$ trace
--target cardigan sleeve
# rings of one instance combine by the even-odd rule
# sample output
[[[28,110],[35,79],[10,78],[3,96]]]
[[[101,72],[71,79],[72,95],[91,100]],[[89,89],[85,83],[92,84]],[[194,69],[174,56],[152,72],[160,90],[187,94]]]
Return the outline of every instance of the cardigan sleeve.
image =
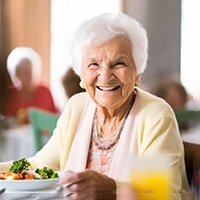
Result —
[[[153,112],[155,113],[151,112],[151,118],[148,118],[148,120],[142,119],[139,124],[140,133],[138,139],[138,152],[140,156],[145,155],[155,155],[159,152],[160,153],[168,156],[172,159],[170,159],[169,167],[172,173],[170,185],[171,190],[172,200],[177,200],[181,198],[180,195],[183,192],[188,192],[190,191],[186,176],[184,158],[184,152],[183,145],[178,128],[175,117],[172,111],[170,109],[166,112],[159,113]],[[165,109],[169,109],[166,106]]]
[[[68,157],[71,146],[76,129],[79,122],[80,117],[86,101],[89,97],[84,93],[80,93],[75,95],[68,101],[68,102],[63,112],[58,120],[57,125],[54,131],[53,135],[47,144],[32,158],[30,160],[32,168],[34,169],[37,167],[42,167],[46,166],[55,170],[63,171],[65,167]]]

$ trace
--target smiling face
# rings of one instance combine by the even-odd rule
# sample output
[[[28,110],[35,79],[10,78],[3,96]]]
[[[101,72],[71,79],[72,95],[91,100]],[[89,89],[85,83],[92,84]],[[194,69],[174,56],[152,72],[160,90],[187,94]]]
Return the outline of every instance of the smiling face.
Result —
[[[117,109],[123,107],[127,107],[126,102],[130,97],[132,93],[135,83],[137,80],[136,69],[132,55],[132,49],[130,43],[127,39],[120,37],[122,38],[116,38],[100,46],[96,47],[87,47],[83,49],[82,65],[81,74],[81,79],[84,85],[86,90],[89,94],[92,99],[98,104],[96,105],[109,109]]]

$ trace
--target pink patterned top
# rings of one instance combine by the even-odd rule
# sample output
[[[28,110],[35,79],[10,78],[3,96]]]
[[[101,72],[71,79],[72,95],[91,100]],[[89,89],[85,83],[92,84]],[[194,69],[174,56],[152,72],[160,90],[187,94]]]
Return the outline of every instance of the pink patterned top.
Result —
[[[88,156],[87,167],[88,168],[92,170],[96,171],[102,174],[108,174],[110,168],[110,164],[113,158],[117,145],[118,144],[116,144],[109,149],[107,150],[103,149],[99,149],[95,142],[91,140],[90,148]]]

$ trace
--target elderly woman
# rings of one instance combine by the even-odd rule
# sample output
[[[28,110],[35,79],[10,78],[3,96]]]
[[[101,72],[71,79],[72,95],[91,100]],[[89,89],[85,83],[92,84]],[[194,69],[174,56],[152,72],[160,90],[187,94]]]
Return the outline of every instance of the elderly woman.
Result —
[[[9,55],[7,61],[7,68],[13,83],[13,87],[7,89],[5,100],[6,100],[3,109],[2,114],[9,118],[10,117],[16,117],[19,124],[27,123],[29,122],[27,110],[30,107],[35,107],[40,108],[53,113],[59,113],[59,111],[55,105],[53,97],[49,89],[46,84],[42,83],[41,82],[40,78],[42,63],[41,59],[39,55],[36,51],[29,47],[18,47],[13,49]]]
[[[72,194],[67,198],[76,200],[81,199],[105,199],[114,200],[118,198],[118,190],[127,177],[126,166],[130,163],[130,159],[136,155],[141,156],[161,154],[170,155],[172,158],[170,165],[173,169],[173,174],[171,184],[173,199],[178,200],[180,199],[179,193],[190,191],[186,178],[182,144],[174,114],[172,110],[166,102],[138,88],[141,76],[145,68],[147,59],[147,36],[145,31],[139,23],[125,14],[119,13],[114,15],[106,13],[93,18],[82,23],[75,33],[72,45],[73,65],[75,71],[81,78],[81,87],[85,88],[86,92],[77,94],[70,98],[62,114],[59,119],[53,135],[48,143],[33,157],[28,159],[31,163],[31,169],[47,166],[55,170],[65,171],[65,175],[60,182],[61,184],[72,183],[66,187]],[[10,162],[0,164],[0,169],[5,170],[9,168]]]

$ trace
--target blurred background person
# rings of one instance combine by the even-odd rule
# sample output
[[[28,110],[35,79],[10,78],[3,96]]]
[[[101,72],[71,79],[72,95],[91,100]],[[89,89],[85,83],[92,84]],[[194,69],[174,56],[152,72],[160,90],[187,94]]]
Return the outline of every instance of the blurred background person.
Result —
[[[79,84],[81,80],[80,79],[80,78],[74,71],[72,67],[70,67],[66,72],[62,78],[62,84],[64,88],[65,93],[67,97],[68,98],[69,98],[75,94],[80,92],[84,92],[86,90],[82,88],[81,88]]]
[[[188,103],[190,99],[190,97],[188,93],[183,85],[179,80],[167,79],[168,80],[158,81],[156,85],[156,86],[152,92],[157,96],[163,99],[171,106],[174,111],[183,110],[181,109],[186,109]]]
[[[5,117],[15,119],[18,124],[22,124],[29,123],[28,115],[27,110],[29,107],[33,107],[40,108],[53,113],[60,113],[54,102],[54,100],[50,90],[48,86],[43,83],[41,83],[40,76],[41,71],[42,63],[41,59],[39,55],[36,51],[29,47],[16,47],[9,55],[7,61],[7,68],[13,84],[14,85],[6,89],[6,96],[3,108],[2,113]]]
[[[184,130],[192,128],[199,124],[200,120],[200,115],[199,108],[197,105],[199,104],[189,93],[186,89],[186,88],[179,79],[178,79],[174,77],[169,77],[167,78],[162,78],[162,80],[157,80],[156,83],[151,92],[155,95],[163,99],[171,106],[175,113],[178,121],[179,127],[180,130]]]

